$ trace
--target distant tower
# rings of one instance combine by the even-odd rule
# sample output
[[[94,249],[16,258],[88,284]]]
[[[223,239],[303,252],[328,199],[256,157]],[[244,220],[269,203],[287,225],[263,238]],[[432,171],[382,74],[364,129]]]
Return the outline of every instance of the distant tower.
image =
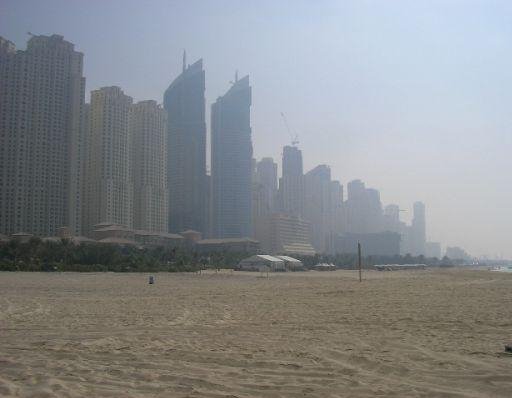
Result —
[[[316,251],[324,253],[328,250],[328,240],[331,229],[331,223],[334,215],[331,209],[331,172],[329,166],[325,165],[319,165],[305,174],[304,179],[304,218],[311,226],[311,241]]]
[[[378,190],[370,188],[366,188],[365,184],[360,180],[353,180],[347,184],[347,200],[345,203],[347,226],[347,232],[352,233],[371,233],[382,232],[384,225],[384,220],[381,201],[380,200],[380,194]]]
[[[302,218],[304,209],[304,180],[302,154],[300,150],[295,146],[286,146],[283,148],[282,167],[282,176],[280,183],[279,191],[282,211],[286,214]]]
[[[257,183],[262,186],[263,192],[264,204],[268,212],[272,212],[274,209],[274,203],[278,187],[277,176],[277,165],[271,157],[266,157],[261,159],[256,165],[256,175]]]
[[[426,226],[425,211],[425,207],[424,203],[420,202],[415,202],[413,206],[413,218],[411,228],[411,240],[413,255],[425,255],[426,237]]]
[[[206,229],[207,207],[206,180],[206,134],[205,111],[205,74],[201,59],[189,66],[186,65],[186,52],[183,51],[183,72],[173,81],[164,94],[164,107],[168,114],[167,137],[167,167],[169,198],[169,213],[168,228],[169,232],[177,233],[190,229],[205,233]]]
[[[250,121],[251,89],[248,76],[235,82],[224,96],[218,98],[212,106],[211,142],[211,186],[212,192],[211,201],[212,236],[217,238],[252,237],[251,217],[252,201],[252,146]]]

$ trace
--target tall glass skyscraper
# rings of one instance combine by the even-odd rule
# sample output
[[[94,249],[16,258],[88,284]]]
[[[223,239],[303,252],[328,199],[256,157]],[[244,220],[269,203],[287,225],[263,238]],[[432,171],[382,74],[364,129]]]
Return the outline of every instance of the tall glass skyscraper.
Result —
[[[205,111],[205,74],[201,59],[187,67],[184,53],[182,73],[173,81],[164,94],[164,107],[168,114],[167,141],[167,151],[168,155],[167,164],[168,170],[169,208],[169,232],[176,233],[191,229],[204,233],[206,229],[206,184],[206,134]]]
[[[252,235],[251,217],[252,159],[252,146],[250,121],[251,89],[248,75],[240,80],[236,79],[233,85],[224,96],[218,98],[212,106],[211,123],[211,168],[212,188],[211,203],[212,236],[216,238],[227,238],[248,237]]]

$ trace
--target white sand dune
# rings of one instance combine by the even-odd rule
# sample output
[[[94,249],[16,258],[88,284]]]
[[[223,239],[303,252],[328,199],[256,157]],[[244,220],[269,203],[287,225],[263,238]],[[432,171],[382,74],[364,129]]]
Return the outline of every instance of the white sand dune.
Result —
[[[481,271],[431,270],[413,272],[367,272],[363,283],[359,285],[356,273],[349,271],[322,273],[272,274],[269,279],[246,273],[156,274],[156,285],[148,285],[145,274],[0,273],[0,396],[31,397],[387,397],[512,397],[512,356],[503,355],[503,345],[512,339],[512,275]]]

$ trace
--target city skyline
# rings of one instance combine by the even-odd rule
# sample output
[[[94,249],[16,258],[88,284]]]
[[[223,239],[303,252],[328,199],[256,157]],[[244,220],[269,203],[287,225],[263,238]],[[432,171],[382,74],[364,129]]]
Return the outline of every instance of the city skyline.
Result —
[[[429,239],[442,241],[446,246],[461,245],[473,254],[501,254],[510,256],[504,238],[507,224],[510,220],[509,200],[510,194],[505,171],[509,162],[506,157],[509,140],[495,125],[508,120],[500,113],[501,107],[493,100],[495,118],[488,119],[495,129],[492,137],[500,137],[503,144],[497,151],[497,156],[489,157],[492,139],[481,141],[483,145],[479,147],[471,139],[480,135],[475,129],[486,127],[482,120],[450,133],[454,120],[464,115],[460,107],[454,109],[457,113],[450,117],[443,113],[438,121],[421,126],[411,118],[417,110],[406,104],[405,98],[393,97],[391,113],[386,105],[377,113],[378,128],[367,120],[362,112],[361,101],[370,98],[369,111],[374,116],[378,105],[383,105],[383,90],[369,97],[368,85],[375,82],[380,89],[388,87],[396,76],[392,75],[388,80],[374,80],[363,62],[358,79],[370,77],[369,81],[354,80],[362,84],[362,96],[353,96],[351,104],[346,97],[335,103],[345,105],[338,116],[331,105],[321,109],[314,105],[305,113],[299,103],[306,101],[289,84],[305,71],[299,62],[295,71],[288,69],[290,81],[282,78],[286,63],[283,58],[288,52],[270,57],[272,69],[290,100],[285,110],[281,104],[273,104],[271,109],[262,100],[269,97],[268,73],[261,63],[255,62],[251,65],[252,58],[243,50],[237,63],[232,57],[221,62],[212,52],[214,48],[205,52],[196,40],[182,39],[179,43],[168,43],[159,39],[142,51],[149,51],[151,63],[157,60],[155,78],[147,79],[142,86],[140,81],[144,74],[144,61],[127,66],[119,75],[114,75],[111,68],[104,69],[101,77],[97,71],[102,60],[94,55],[100,50],[93,51],[86,34],[60,21],[54,26],[42,26],[29,18],[32,13],[43,12],[36,4],[27,17],[16,16],[23,26],[14,27],[4,23],[0,35],[16,42],[17,48],[24,48],[25,32],[29,30],[43,34],[60,33],[86,55],[84,75],[87,79],[87,91],[115,83],[137,100],[160,99],[163,86],[158,82],[179,74],[182,47],[187,47],[195,60],[203,56],[207,71],[207,109],[217,95],[222,92],[221,81],[225,85],[236,67],[251,74],[251,79],[256,87],[253,121],[255,154],[257,158],[271,156],[277,160],[282,147],[291,140],[279,117],[281,110],[286,112],[293,130],[298,132],[304,154],[304,169],[309,170],[321,163],[329,163],[334,178],[339,179],[345,187],[348,182],[358,178],[379,189],[384,203],[398,203],[401,209],[409,210],[405,217],[411,219],[413,201],[422,200],[428,204]],[[116,44],[114,54],[109,57],[114,66],[121,61],[126,51],[122,41],[130,42],[122,34],[107,42]],[[431,16],[445,13],[450,16],[460,9],[455,5],[438,5],[436,11],[426,16],[423,26],[429,30],[433,27]],[[320,91],[326,89],[326,76],[319,75],[318,87],[309,92],[308,103],[312,103]],[[495,28],[496,39],[486,53],[494,55],[505,46]],[[376,54],[374,38],[368,39],[364,42],[369,48],[369,53],[379,61],[391,61]],[[327,56],[326,61],[333,61],[326,49],[326,41],[313,50],[313,54]],[[449,37],[454,44],[465,30],[457,25],[458,30]],[[429,151],[419,157],[412,143],[424,146]],[[162,58],[155,49],[165,45],[172,47]],[[479,6],[475,6],[462,14],[465,19],[478,12]],[[423,58],[413,52],[405,61],[410,64]],[[347,6],[348,15],[362,16],[363,12]],[[348,70],[353,73],[338,81],[350,86],[354,70]],[[292,14],[301,14],[310,8],[302,3]],[[7,13],[16,14],[16,6],[3,6]],[[435,68],[426,78],[439,77],[440,70]],[[414,98],[413,104],[421,106],[427,99]],[[417,77],[404,73],[403,78],[410,83]],[[476,63],[473,68],[464,72],[477,77]],[[274,31],[280,18],[274,17],[270,22]],[[429,137],[429,131],[439,130],[436,140]],[[321,16],[318,9],[311,17],[313,22]],[[338,8],[329,3],[327,7],[337,15]],[[393,158],[386,154],[394,150],[401,155]],[[283,95],[277,92],[275,101],[282,103]],[[236,15],[245,7],[238,6],[231,12]],[[277,138],[280,142],[271,149],[270,141]],[[397,80],[399,92],[404,94],[404,86]],[[426,115],[435,116],[431,104]],[[73,7],[66,4],[62,12],[69,12]],[[158,72],[159,68],[167,69],[166,76]],[[358,128],[353,122],[357,119],[362,122]],[[424,93],[430,98],[434,93],[428,90]],[[487,108],[483,108],[491,118],[493,113]],[[446,29],[447,17],[440,22]],[[393,29],[384,31],[388,36],[393,34]],[[473,110],[476,103],[466,102]],[[455,65],[450,65],[449,72],[456,70]],[[331,139],[336,145],[325,146]],[[442,203],[438,193],[445,193]],[[389,14],[384,14],[388,21],[393,19]],[[468,48],[463,48],[464,54],[468,56]],[[322,153],[322,159],[318,159],[316,153]],[[258,46],[257,55],[264,51]],[[486,96],[493,95],[494,91],[488,91]],[[482,45],[480,41],[476,43],[479,50]],[[399,112],[401,103],[405,112]],[[348,60],[349,66],[353,67],[354,63]],[[336,58],[333,65],[340,65]],[[145,38],[151,38],[147,30]],[[326,29],[331,27],[329,19]],[[372,129],[380,133],[369,133]],[[324,40],[326,31],[321,32]],[[492,169],[482,168],[484,164]]]

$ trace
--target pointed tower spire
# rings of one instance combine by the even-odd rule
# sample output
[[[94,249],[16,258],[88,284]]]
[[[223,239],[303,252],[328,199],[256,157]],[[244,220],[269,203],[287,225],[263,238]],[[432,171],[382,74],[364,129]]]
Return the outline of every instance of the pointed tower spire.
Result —
[[[183,53],[183,58],[182,71],[185,72],[186,68],[186,51],[184,48]]]
[[[238,70],[236,70],[235,73],[235,84],[238,80]]]

